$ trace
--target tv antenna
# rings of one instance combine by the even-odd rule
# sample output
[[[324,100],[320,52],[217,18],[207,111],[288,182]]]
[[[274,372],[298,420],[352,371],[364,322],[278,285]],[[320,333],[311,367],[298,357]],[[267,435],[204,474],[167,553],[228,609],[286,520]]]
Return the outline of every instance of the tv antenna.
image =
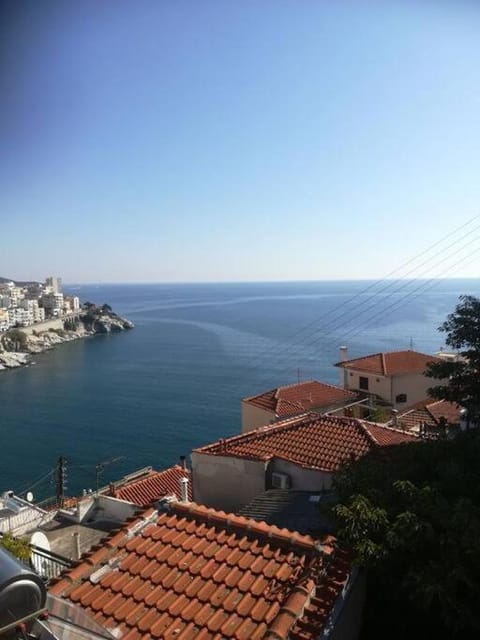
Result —
[[[96,479],[96,493],[98,496],[99,488],[99,484],[100,478],[105,468],[111,464],[125,459],[125,456],[118,456],[96,463],[95,467]]]

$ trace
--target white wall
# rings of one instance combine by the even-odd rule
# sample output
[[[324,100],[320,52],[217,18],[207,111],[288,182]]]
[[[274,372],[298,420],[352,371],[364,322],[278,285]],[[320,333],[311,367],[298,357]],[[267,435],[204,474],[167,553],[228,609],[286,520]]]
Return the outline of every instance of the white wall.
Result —
[[[330,473],[314,469],[304,468],[296,464],[279,458],[274,458],[268,466],[267,477],[267,488],[272,488],[271,483],[271,473],[276,472],[286,473],[291,481],[290,489],[294,490],[315,491],[327,490],[331,488],[332,474]]]
[[[128,518],[134,515],[138,508],[138,506],[126,501],[108,496],[99,495],[99,496],[92,495],[80,499],[75,509],[71,510],[61,510],[62,515],[73,522],[81,524],[87,524],[92,517],[95,521],[104,520],[108,520],[120,523],[124,522]]]
[[[427,389],[440,384],[447,384],[449,380],[437,380],[427,377],[420,373],[416,374],[411,374],[393,377],[392,396],[395,408],[401,409],[423,400],[428,397]],[[395,397],[400,394],[407,394],[407,399],[406,403],[395,403]]]
[[[211,455],[198,452],[193,452],[191,457],[192,461],[192,471],[193,493],[194,500],[199,503],[229,512],[237,510],[249,502],[257,495],[265,491],[265,462],[225,456]]]
[[[242,400],[241,407],[242,433],[250,431],[256,428],[270,424],[272,421],[276,421],[277,419],[274,412],[263,409]]]
[[[380,376],[379,375],[353,371],[345,369],[344,374],[344,387],[349,390],[359,390],[368,393],[376,394],[388,402],[392,402],[392,387],[391,378]],[[359,380],[361,376],[368,379],[368,390],[361,389]]]

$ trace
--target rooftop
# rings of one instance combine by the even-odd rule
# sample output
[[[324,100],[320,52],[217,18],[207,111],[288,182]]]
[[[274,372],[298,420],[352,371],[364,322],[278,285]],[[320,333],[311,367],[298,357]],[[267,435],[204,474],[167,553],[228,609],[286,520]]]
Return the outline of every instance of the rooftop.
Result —
[[[413,373],[424,373],[427,367],[428,363],[442,361],[437,357],[410,350],[397,351],[378,353],[354,359],[342,361],[335,364],[335,366],[351,369],[383,376],[389,376]]]
[[[327,505],[331,503],[331,495],[318,492],[278,489],[271,489],[260,494],[240,510],[239,515],[261,521],[280,527],[318,538],[322,535],[333,532],[333,523],[326,510]]]
[[[318,637],[338,596],[348,579],[350,568],[344,554],[336,548],[331,538],[322,546],[312,538],[242,517],[190,503],[174,503],[160,515],[152,508],[132,520],[122,530],[115,533],[50,587],[50,593],[78,604],[116,637],[128,640],[159,638],[166,640],[218,640],[232,638],[239,640],[272,639],[311,640]]]
[[[295,418],[291,418],[196,449],[197,453],[253,459],[268,460],[274,458],[281,458],[305,467],[331,472],[337,471],[341,465],[352,458],[356,459],[378,447],[400,444],[419,440],[413,435],[400,430],[352,418],[326,416],[312,413]]]
[[[313,380],[286,386],[282,386],[252,397],[245,398],[244,402],[273,412],[279,417],[286,417],[306,412],[315,408],[325,408],[343,403],[351,402],[357,399],[357,394],[339,387]]]
[[[168,495],[172,495],[181,500],[180,485],[180,480],[186,477],[189,481],[188,485],[189,499],[192,500],[191,475],[190,470],[179,465],[175,465],[163,471],[156,471],[149,468],[141,471],[139,475],[128,476],[118,483],[114,483],[106,490],[106,494],[116,498],[128,501],[141,506],[148,506],[153,502],[162,498]]]
[[[398,421],[408,429],[412,429],[423,423],[433,426],[440,426],[443,417],[448,425],[458,425],[460,422],[460,415],[461,407],[454,403],[443,400],[434,400],[430,398],[414,404],[405,411],[398,415]]]

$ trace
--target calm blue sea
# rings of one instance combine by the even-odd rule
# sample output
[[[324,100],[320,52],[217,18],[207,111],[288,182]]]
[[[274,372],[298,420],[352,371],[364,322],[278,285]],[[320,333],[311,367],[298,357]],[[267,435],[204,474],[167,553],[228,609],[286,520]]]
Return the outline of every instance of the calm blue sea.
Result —
[[[337,384],[340,375],[333,365],[338,359],[338,346],[346,343],[351,357],[382,350],[410,348],[430,352],[440,349],[444,340],[436,328],[454,308],[461,294],[480,295],[480,280],[451,280],[438,283],[424,282],[322,282],[237,284],[113,285],[66,286],[67,291],[98,304],[106,302],[137,325],[134,331],[76,341],[36,357],[35,366],[0,373],[0,428],[2,447],[0,471],[0,490],[24,491],[52,469],[59,454],[67,457],[69,492],[73,494],[95,486],[95,464],[114,458],[122,458],[105,466],[101,484],[147,464],[160,468],[174,463],[181,454],[188,454],[192,448],[239,431],[241,398],[279,385],[314,378]],[[38,498],[55,493],[50,479],[35,484],[34,493]]]

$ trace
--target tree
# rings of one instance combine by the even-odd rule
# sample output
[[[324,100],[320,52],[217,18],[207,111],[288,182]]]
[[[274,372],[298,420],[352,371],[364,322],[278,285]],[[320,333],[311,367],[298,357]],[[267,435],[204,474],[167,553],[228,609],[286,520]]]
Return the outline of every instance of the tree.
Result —
[[[480,464],[480,431],[475,430],[459,434],[454,440],[424,441],[382,449],[347,465],[336,478],[334,487],[338,502],[333,509],[337,522],[339,542],[350,549],[355,563],[369,571],[365,623],[362,638],[387,638],[397,640],[433,637],[440,640],[480,637]]]
[[[0,545],[2,546],[15,556],[21,560],[25,562],[30,559],[31,551],[30,547],[27,541],[21,538],[15,538],[11,533],[7,532],[0,537]]]
[[[434,398],[448,400],[464,407],[467,411],[469,421],[479,421],[480,415],[480,299],[466,295],[460,297],[460,301],[455,310],[438,329],[447,335],[445,342],[450,347],[459,352],[460,358],[455,361],[446,361],[430,363],[425,374],[439,380],[449,380],[429,389],[429,394]]]

